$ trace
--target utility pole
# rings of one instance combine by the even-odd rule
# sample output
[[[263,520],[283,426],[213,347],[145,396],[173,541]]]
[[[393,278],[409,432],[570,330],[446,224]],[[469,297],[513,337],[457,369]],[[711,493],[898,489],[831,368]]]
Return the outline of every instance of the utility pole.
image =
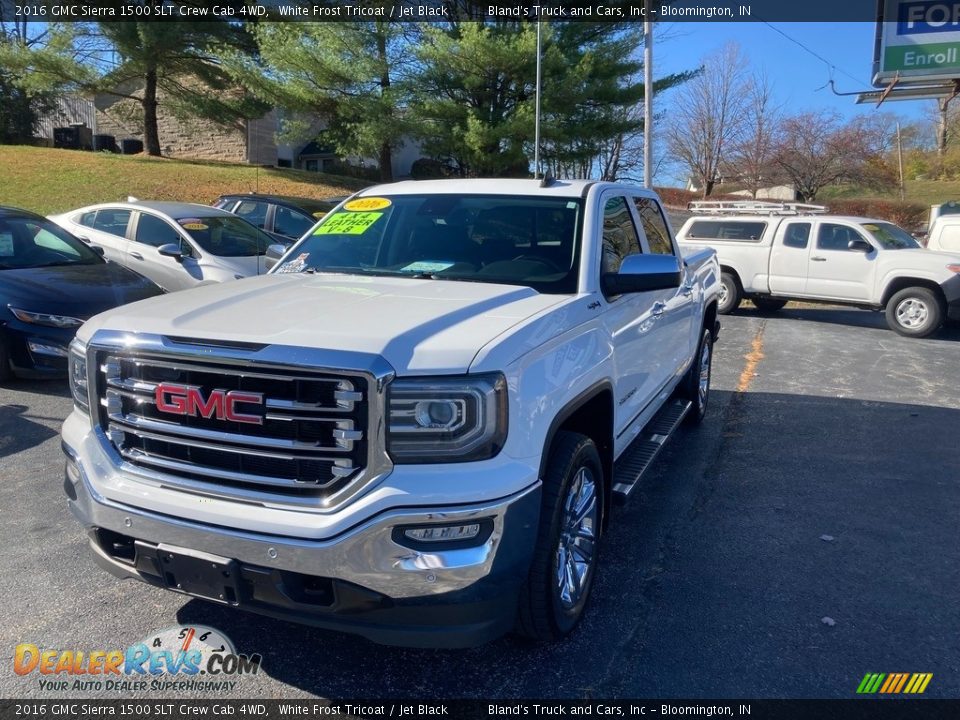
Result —
[[[903,162],[902,147],[901,130],[900,123],[896,122],[897,140],[898,163],[899,167],[899,190],[901,203],[905,198],[904,179]]]
[[[541,47],[542,43],[541,36],[541,21],[538,16],[537,22],[536,67],[535,115],[535,136],[534,179],[540,178],[540,113],[541,91]]]
[[[652,30],[653,22],[647,18],[644,22],[644,187],[652,189],[652,165],[653,95],[653,35]]]

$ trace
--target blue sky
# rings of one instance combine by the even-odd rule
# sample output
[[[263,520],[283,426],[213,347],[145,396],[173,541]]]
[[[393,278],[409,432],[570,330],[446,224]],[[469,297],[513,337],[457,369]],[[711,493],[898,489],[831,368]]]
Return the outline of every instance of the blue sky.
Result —
[[[873,105],[857,105],[854,97],[838,97],[826,85],[832,77],[839,92],[853,92],[871,89],[873,49],[876,24],[872,22],[854,23],[772,23],[773,28],[762,22],[678,22],[667,25],[656,24],[654,43],[654,77],[697,67],[702,57],[718,49],[730,41],[736,41],[749,59],[752,68],[764,71],[773,85],[775,94],[787,113],[795,113],[826,108],[834,110],[847,118],[877,112],[892,112],[907,121],[920,119],[934,104],[934,100],[886,102],[879,110]],[[834,69],[779,33],[774,28],[780,30],[829,62]],[[656,109],[669,113],[672,97],[666,92]],[[654,138],[656,154],[662,153]],[[671,179],[669,175],[657,179],[663,182]]]

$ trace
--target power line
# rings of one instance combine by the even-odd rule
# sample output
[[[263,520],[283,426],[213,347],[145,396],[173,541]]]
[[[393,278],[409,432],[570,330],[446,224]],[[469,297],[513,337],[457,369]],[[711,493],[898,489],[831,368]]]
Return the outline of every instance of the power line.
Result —
[[[805,51],[825,64],[831,72],[830,74],[832,79],[832,71],[836,71],[850,79],[856,83],[861,84],[862,80],[856,78],[842,68],[837,66],[799,41],[784,32],[770,23],[761,19],[761,22],[788,40],[799,46]]]

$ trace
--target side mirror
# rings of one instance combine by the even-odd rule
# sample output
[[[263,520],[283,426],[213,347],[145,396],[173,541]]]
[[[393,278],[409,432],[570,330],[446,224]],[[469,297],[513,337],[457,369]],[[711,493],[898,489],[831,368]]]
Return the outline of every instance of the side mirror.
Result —
[[[105,253],[104,248],[90,244],[89,249],[100,256],[103,257]]]
[[[178,244],[174,243],[169,243],[158,247],[157,250],[160,255],[174,258],[177,262],[182,262],[183,258],[183,254]]]
[[[873,249],[872,245],[866,241],[861,239],[849,240],[847,246],[849,250],[867,253],[871,252]]]
[[[270,259],[277,260],[287,251],[287,247],[279,243],[275,243],[270,245],[269,245],[266,251],[266,257]]]
[[[607,295],[670,289],[679,287],[682,279],[681,259],[670,255],[634,254],[624,258],[617,273],[603,274],[601,282],[603,292]]]

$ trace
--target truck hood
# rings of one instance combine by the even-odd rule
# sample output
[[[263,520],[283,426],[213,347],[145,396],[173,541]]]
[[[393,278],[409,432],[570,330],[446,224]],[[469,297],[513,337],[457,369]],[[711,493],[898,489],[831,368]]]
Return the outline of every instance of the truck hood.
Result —
[[[527,287],[423,279],[299,273],[268,275],[195,288],[122,307],[94,317],[79,330],[78,337],[85,342],[99,329],[238,342],[251,342],[377,354],[387,360],[399,374],[453,373],[466,372],[478,351],[491,340],[518,323],[566,299],[562,295],[542,295]]]

